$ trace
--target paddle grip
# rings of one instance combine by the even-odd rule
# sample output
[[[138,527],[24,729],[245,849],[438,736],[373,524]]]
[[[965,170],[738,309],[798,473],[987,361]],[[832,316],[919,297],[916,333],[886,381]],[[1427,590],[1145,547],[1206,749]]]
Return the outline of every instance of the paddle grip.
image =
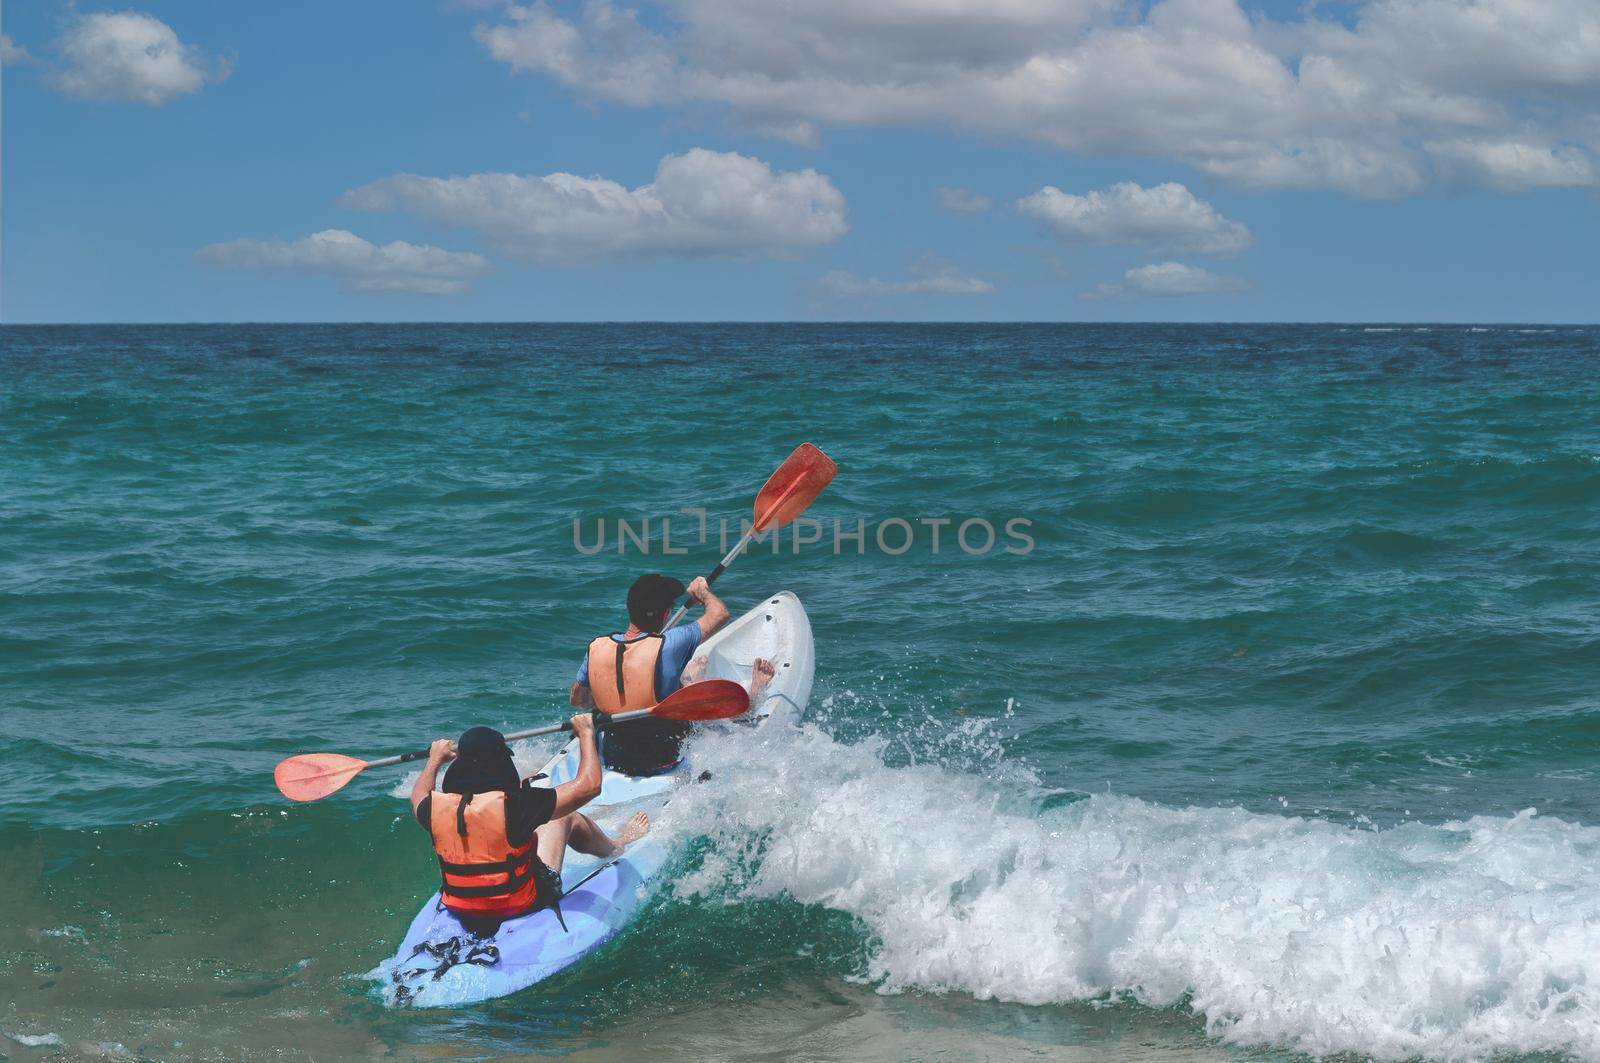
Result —
[[[675,626],[689,608],[689,603],[685,600],[673,613],[667,622],[663,626],[661,630],[665,631]],[[719,562],[711,572],[705,577],[708,586],[716,580],[718,576],[727,569],[726,558],[723,562]]]
[[[752,526],[734,547],[724,557],[706,577],[708,585],[713,582],[728,566],[732,561],[745,547],[757,532],[757,527]],[[675,626],[688,610],[689,604],[686,600],[671,615],[662,628],[663,632]]]

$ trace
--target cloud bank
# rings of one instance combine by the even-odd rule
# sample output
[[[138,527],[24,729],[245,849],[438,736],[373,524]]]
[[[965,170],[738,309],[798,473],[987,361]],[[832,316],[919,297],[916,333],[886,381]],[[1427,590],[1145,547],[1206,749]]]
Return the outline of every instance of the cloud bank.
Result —
[[[378,246],[348,231],[331,228],[291,242],[242,239],[209,245],[196,251],[196,257],[224,268],[246,270],[274,270],[328,274],[338,277],[346,290],[362,293],[397,292],[436,295],[457,293],[490,268],[484,256],[398,241]]]
[[[1103,283],[1091,291],[1083,293],[1080,298],[1091,301],[1118,299],[1236,293],[1246,290],[1249,285],[1236,278],[1216,275],[1204,269],[1169,261],[1128,269],[1121,283],[1111,284]]]
[[[970,296],[992,294],[997,289],[991,282],[963,274],[953,265],[936,258],[928,258],[912,268],[913,279],[891,283],[874,277],[859,277],[847,271],[834,271],[823,276],[818,283],[819,290],[825,295],[837,298],[865,298],[906,295]]]
[[[1019,211],[1042,221],[1056,236],[1065,241],[1109,245],[1133,245],[1164,253],[1220,255],[1234,254],[1248,248],[1254,240],[1246,227],[1223,216],[1209,204],[1196,198],[1183,184],[1167,183],[1149,188],[1123,181],[1104,191],[1092,191],[1085,195],[1068,194],[1050,185],[1016,203]]]
[[[123,101],[159,106],[181,96],[196,93],[206,84],[225,80],[231,71],[228,65],[184,44],[167,24],[142,12],[127,11],[78,15],[67,27],[55,45],[64,65],[50,79],[63,95],[86,100]]]
[[[741,126],[812,144],[820,128],[926,124],[1035,141],[1079,152],[1175,158],[1217,177],[1251,186],[1332,188],[1363,196],[1406,195],[1439,178],[1482,182],[1506,190],[1598,183],[1594,159],[1600,132],[1600,5],[1591,0],[1361,0],[1326,17],[1312,4],[1299,19],[1251,18],[1231,0],[951,0],[807,0],[657,0],[638,14],[602,0],[554,3],[510,4],[474,32],[489,56],[516,72],[548,77],[586,97],[637,106],[708,103],[725,107]]]
[[[757,158],[698,149],[662,158],[651,183],[632,189],[612,180],[561,173],[540,176],[492,173],[440,178],[404,174],[382,179],[347,192],[339,202],[348,207],[364,210],[398,210],[477,231],[507,254],[542,262],[572,262],[631,252],[707,256],[780,255],[828,243],[847,232],[845,199],[827,177],[811,169],[789,172],[776,171]]]

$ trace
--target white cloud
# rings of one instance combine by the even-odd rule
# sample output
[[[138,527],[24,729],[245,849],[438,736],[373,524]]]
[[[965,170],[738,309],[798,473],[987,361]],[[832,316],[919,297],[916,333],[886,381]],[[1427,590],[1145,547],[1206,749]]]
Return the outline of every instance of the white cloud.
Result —
[[[1201,268],[1170,261],[1128,269],[1121,283],[1104,283],[1081,295],[1081,299],[1092,300],[1180,296],[1203,294],[1236,293],[1244,290],[1249,286],[1237,278],[1217,275]]]
[[[1253,242],[1248,228],[1225,217],[1211,205],[1196,198],[1184,185],[1170,182],[1147,188],[1132,182],[1121,182],[1106,190],[1073,196],[1050,185],[1016,203],[1019,210],[1044,222],[1056,236],[1067,241],[1112,245],[1136,245],[1155,251],[1225,255],[1242,251]]]
[[[490,269],[487,259],[475,253],[446,251],[441,248],[398,241],[378,246],[348,231],[330,228],[292,242],[243,239],[209,245],[195,252],[200,259],[230,269],[302,271],[337,275],[348,290],[365,293],[398,292],[429,294],[452,294],[464,290],[471,281]]]
[[[944,210],[957,213],[983,213],[992,209],[993,203],[989,197],[976,194],[961,188],[941,187],[936,190],[939,206]]]
[[[852,298],[923,294],[955,296],[990,295],[997,290],[992,283],[962,273],[951,264],[930,256],[912,268],[913,278],[905,281],[889,282],[873,277],[859,277],[847,271],[832,271],[820,279],[818,286],[824,294],[838,298]]]
[[[1592,153],[1573,145],[1534,144],[1515,140],[1489,141],[1456,140],[1428,143],[1427,148],[1445,174],[1465,181],[1481,183],[1507,191],[1520,191],[1537,187],[1583,187],[1597,184],[1595,162]]]
[[[1323,18],[1313,3],[1297,18],[1250,17],[1232,0],[955,0],[807,0],[656,0],[638,14],[602,0],[577,0],[557,7],[540,0],[477,28],[488,54],[518,71],[547,76],[586,96],[634,105],[714,103],[726,107],[739,124],[803,143],[814,141],[818,128],[936,124],[977,133],[1035,140],[1078,152],[1174,158],[1226,179],[1256,186],[1331,187],[1362,195],[1398,195],[1418,190],[1441,168],[1510,188],[1555,179],[1595,184],[1600,177],[1570,162],[1574,151],[1594,153],[1600,133],[1600,5],[1591,0],[1355,0],[1347,22]],[[1470,169],[1445,146],[1458,142],[1557,145],[1548,162]]]
[[[486,173],[447,179],[398,174],[349,191],[341,199],[342,205],[364,210],[397,209],[476,230],[506,252],[537,261],[564,262],[625,253],[744,256],[782,253],[829,243],[847,231],[845,199],[825,176],[811,169],[789,172],[775,171],[758,158],[698,149],[662,158],[652,183],[631,189],[605,178],[556,173],[544,176]]]
[[[209,59],[198,50],[183,43],[167,24],[149,15],[132,11],[79,15],[70,24],[56,43],[64,65],[53,77],[54,85],[65,95],[90,100],[121,100],[159,106],[177,97],[198,92],[206,83],[224,80],[231,71],[225,62]]]
[[[820,147],[821,141],[820,133],[815,124],[809,121],[797,119],[767,119],[765,120],[748,120],[743,123],[744,128],[748,131],[756,134],[787,141],[802,147],[814,149]]]
[[[544,73],[568,85],[582,84],[587,91],[601,97],[635,105],[649,104],[666,90],[673,66],[669,56],[654,45],[654,37],[638,23],[634,11],[619,11],[606,0],[597,0],[586,5],[579,23],[562,20],[542,0],[528,6],[508,5],[501,25],[477,25],[473,34],[494,59],[507,63],[514,72]]]
[[[26,49],[18,45],[6,34],[0,32],[0,65],[7,66],[23,65],[29,62],[31,58]]]

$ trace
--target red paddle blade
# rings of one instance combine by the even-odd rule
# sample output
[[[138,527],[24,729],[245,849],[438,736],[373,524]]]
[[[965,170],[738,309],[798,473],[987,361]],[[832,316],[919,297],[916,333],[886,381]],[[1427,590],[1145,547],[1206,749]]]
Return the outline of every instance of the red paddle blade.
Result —
[[[710,679],[683,686],[656,705],[650,714],[655,717],[680,721],[706,721],[736,717],[749,709],[749,694],[740,683],[726,679]]]
[[[795,449],[771,476],[758,493],[754,505],[755,530],[759,532],[771,527],[781,527],[803,512],[833,478],[836,472],[836,464],[811,442],[805,442]]]
[[[274,772],[276,784],[285,797],[295,801],[315,801],[336,792],[367,767],[367,761],[336,753],[313,753],[294,756],[277,763]]]

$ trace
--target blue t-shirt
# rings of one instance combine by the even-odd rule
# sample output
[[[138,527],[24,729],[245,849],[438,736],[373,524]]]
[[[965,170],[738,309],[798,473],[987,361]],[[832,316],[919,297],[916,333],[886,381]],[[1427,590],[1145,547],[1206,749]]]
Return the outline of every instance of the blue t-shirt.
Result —
[[[692,657],[701,639],[699,623],[692,622],[670,629],[663,633],[663,641],[657,663],[655,681],[658,698],[664,698],[681,686],[681,673]],[[589,682],[587,653],[585,655],[576,674],[576,682],[587,686]],[[625,641],[620,635],[612,634],[613,641]]]

